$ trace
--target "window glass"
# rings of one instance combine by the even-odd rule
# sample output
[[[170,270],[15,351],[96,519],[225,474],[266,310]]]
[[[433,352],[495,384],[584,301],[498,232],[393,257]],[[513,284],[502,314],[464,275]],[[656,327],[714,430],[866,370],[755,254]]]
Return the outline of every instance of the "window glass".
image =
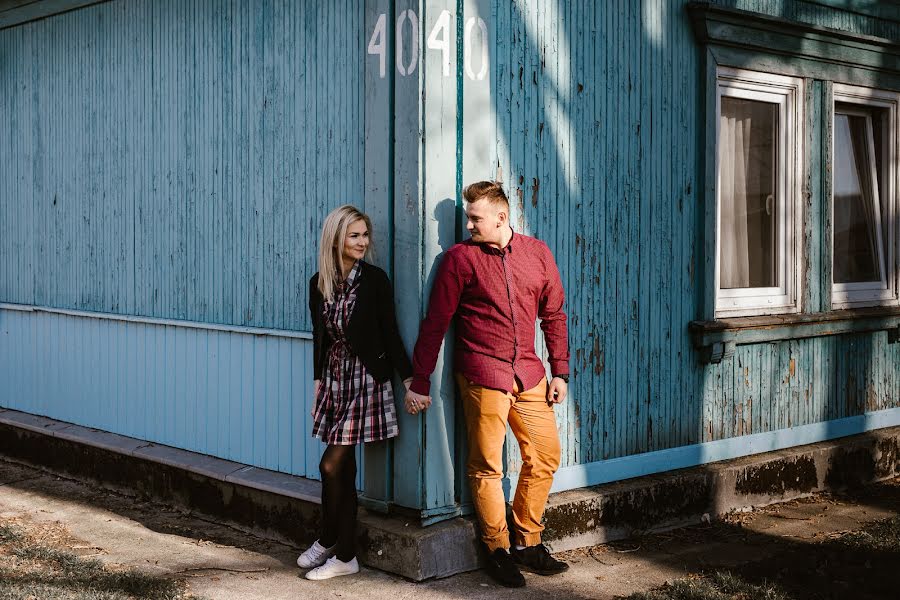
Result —
[[[720,143],[721,234],[720,289],[778,287],[777,199],[777,152],[778,106],[767,102],[723,96],[721,100]]]
[[[883,279],[883,234],[881,226],[882,217],[879,199],[879,181],[871,115],[836,111],[834,124],[833,239],[833,278],[835,283],[851,283],[879,281]]]

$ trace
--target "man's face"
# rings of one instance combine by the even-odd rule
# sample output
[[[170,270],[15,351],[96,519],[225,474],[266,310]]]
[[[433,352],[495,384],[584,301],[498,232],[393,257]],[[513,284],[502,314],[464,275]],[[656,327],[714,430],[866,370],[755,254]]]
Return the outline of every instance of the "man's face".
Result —
[[[499,243],[502,235],[503,214],[502,205],[492,203],[483,198],[465,204],[465,211],[467,218],[466,227],[473,241],[481,243]]]

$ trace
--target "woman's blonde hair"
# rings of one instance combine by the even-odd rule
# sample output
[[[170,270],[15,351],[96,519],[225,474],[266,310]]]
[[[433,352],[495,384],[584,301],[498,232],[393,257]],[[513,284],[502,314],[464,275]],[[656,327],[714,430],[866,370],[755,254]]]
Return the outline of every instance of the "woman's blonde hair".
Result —
[[[341,270],[343,246],[348,227],[353,223],[362,220],[366,223],[370,237],[370,242],[365,257],[369,258],[372,254],[372,227],[370,218],[365,214],[352,205],[343,205],[328,214],[323,224],[320,242],[318,262],[319,273],[318,282],[318,288],[327,303],[333,301],[336,282],[343,280],[343,274]]]

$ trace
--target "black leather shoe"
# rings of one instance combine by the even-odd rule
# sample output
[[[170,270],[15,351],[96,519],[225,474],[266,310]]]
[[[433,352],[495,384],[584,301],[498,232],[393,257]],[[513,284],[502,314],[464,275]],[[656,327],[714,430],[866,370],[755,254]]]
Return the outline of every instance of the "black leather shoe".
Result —
[[[525,585],[525,580],[516,565],[511,556],[506,550],[499,548],[488,555],[486,561],[487,565],[486,570],[489,576],[498,583],[506,587],[521,587]]]
[[[570,568],[567,563],[554,559],[543,544],[537,544],[539,545],[526,547],[522,550],[518,550],[514,547],[510,550],[513,560],[527,570],[542,575],[552,575],[561,573],[566,571]]]

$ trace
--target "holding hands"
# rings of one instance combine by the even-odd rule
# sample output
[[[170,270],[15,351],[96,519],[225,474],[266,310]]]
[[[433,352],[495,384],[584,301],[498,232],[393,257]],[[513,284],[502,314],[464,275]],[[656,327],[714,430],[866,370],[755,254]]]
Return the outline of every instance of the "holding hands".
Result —
[[[412,379],[410,378],[403,381],[406,390],[405,401],[405,407],[407,412],[414,415],[430,407],[432,400],[430,396],[418,394],[410,389]]]

